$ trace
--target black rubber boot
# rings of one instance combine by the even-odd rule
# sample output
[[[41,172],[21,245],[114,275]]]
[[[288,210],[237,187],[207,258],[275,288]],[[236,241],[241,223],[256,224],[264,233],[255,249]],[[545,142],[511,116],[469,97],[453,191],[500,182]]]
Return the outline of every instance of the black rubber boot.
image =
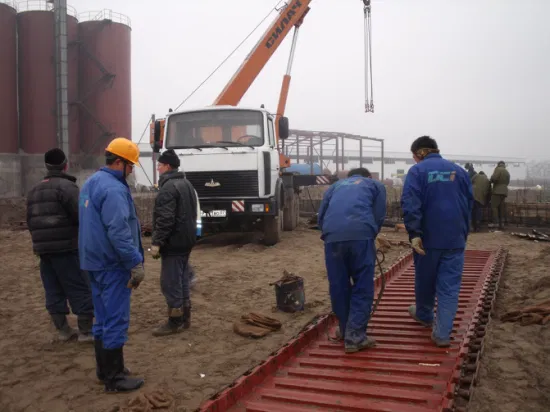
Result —
[[[66,342],[73,339],[77,337],[78,333],[77,331],[70,327],[67,321],[67,318],[65,314],[50,314],[51,318],[54,325],[58,332],[58,340],[62,342]]]
[[[96,362],[96,376],[99,381],[104,382],[105,378],[103,354],[103,344],[102,340],[94,339],[94,343]],[[122,374],[126,376],[130,375],[130,371],[124,365],[124,359],[122,363],[123,367]]]
[[[137,390],[144,385],[144,380],[140,378],[133,378],[129,377],[123,373],[124,367],[123,352],[123,348],[119,348],[115,349],[102,349],[103,370],[105,377],[104,384],[105,382],[105,390],[107,393],[126,392]]]
[[[191,324],[191,304],[190,300],[186,300],[188,301],[184,301],[183,312],[182,321],[182,325],[183,329],[189,329]]]
[[[96,375],[98,380],[103,382],[105,378],[105,375],[103,369],[103,352],[102,354],[103,348],[103,343],[101,340],[97,339],[94,342],[95,355],[96,363]]]
[[[78,342],[85,343],[91,343],[94,339],[92,333],[93,319],[93,315],[79,315],[78,318],[78,330],[79,328]]]

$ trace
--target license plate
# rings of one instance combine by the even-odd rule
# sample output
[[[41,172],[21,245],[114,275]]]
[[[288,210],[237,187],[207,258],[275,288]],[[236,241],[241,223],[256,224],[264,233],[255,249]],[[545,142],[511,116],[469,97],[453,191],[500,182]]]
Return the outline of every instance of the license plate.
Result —
[[[201,217],[226,217],[227,213],[227,211],[225,210],[213,210],[207,212],[201,211]]]

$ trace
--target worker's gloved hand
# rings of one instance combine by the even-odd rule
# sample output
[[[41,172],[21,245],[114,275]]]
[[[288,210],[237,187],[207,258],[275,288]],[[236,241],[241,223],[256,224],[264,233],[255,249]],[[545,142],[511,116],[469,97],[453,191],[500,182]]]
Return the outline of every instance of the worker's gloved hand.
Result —
[[[141,263],[137,265],[131,270],[131,278],[128,283],[127,286],[129,288],[137,289],[141,282],[144,280],[145,274],[144,268],[142,263]]]
[[[153,259],[159,259],[160,257],[160,247],[155,245],[152,245],[151,248],[151,254]]]
[[[411,244],[414,251],[420,255],[425,255],[426,253],[423,247],[422,239],[420,237],[416,237],[411,240]]]

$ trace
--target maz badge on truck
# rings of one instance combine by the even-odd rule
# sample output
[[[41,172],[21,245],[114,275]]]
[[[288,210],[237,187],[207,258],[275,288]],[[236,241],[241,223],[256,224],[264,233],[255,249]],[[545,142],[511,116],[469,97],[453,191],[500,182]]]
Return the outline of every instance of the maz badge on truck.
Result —
[[[212,178],[210,182],[206,182],[205,185],[207,187],[218,187],[222,185],[218,182],[216,180],[215,182]]]

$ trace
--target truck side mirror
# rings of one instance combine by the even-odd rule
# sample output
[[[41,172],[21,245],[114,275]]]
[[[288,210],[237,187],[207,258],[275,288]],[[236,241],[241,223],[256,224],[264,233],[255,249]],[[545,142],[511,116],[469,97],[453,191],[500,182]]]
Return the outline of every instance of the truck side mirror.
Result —
[[[278,123],[278,128],[279,138],[282,140],[286,140],[289,136],[289,121],[287,117],[283,116],[279,118]]]

